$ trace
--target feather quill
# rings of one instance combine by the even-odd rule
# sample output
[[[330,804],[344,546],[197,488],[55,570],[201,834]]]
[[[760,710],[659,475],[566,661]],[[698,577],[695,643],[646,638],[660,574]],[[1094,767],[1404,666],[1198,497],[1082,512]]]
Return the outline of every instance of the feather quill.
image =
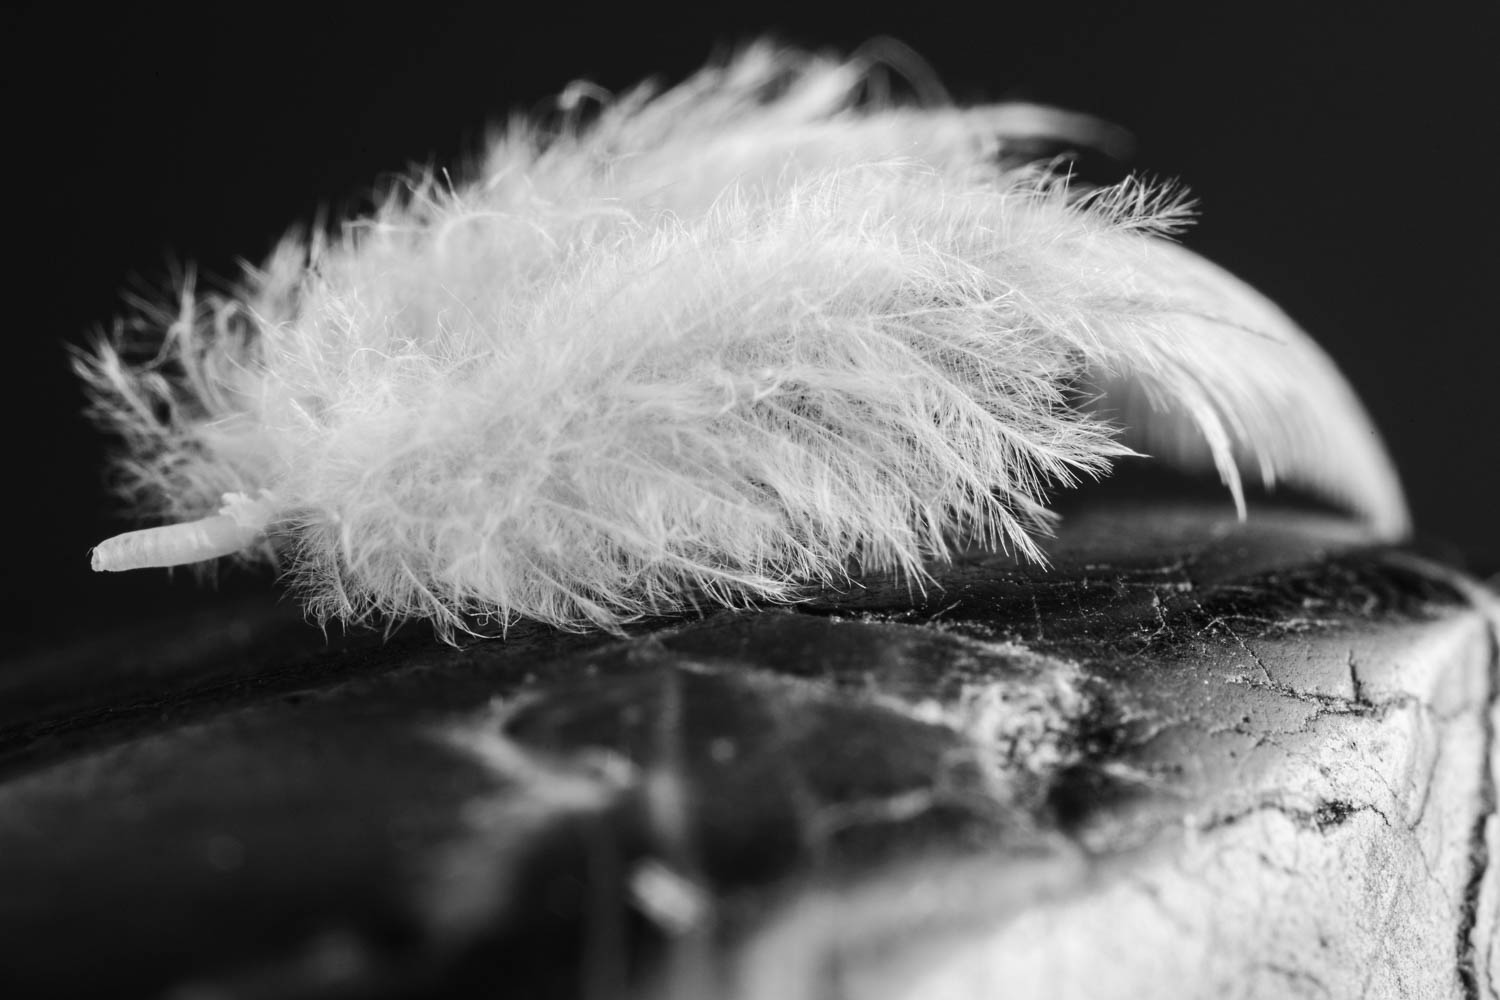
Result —
[[[1028,106],[906,108],[861,98],[867,65],[757,46],[662,93],[645,86],[601,107],[592,123],[552,133],[517,119],[495,139],[475,180],[457,187],[425,174],[336,236],[291,236],[236,295],[200,299],[189,286],[144,363],[117,337],[80,362],[100,415],[127,440],[126,485],[151,514],[171,522],[213,516],[229,495],[260,496],[254,509],[312,613],[320,618],[431,617],[446,632],[482,617],[603,628],[687,604],[794,600],[802,586],[840,580],[853,569],[921,575],[960,536],[1039,558],[1048,490],[1107,473],[1111,460],[1140,449],[1187,468],[1213,467],[1242,505],[1241,476],[1295,483],[1357,512],[1388,538],[1407,530],[1396,476],[1358,401],[1324,354],[1286,316],[1244,284],[1168,240],[1188,217],[1181,197],[1138,181],[1080,194],[1044,167],[1002,167],[1006,143],[1038,134],[1086,135],[1087,119]]]

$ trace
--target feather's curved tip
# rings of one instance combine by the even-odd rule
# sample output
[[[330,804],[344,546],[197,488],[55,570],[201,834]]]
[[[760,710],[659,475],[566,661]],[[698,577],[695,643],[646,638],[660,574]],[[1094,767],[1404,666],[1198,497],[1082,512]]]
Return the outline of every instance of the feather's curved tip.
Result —
[[[100,551],[99,547],[96,546],[90,550],[90,563],[92,572],[103,572],[107,570],[107,566],[103,556]]]

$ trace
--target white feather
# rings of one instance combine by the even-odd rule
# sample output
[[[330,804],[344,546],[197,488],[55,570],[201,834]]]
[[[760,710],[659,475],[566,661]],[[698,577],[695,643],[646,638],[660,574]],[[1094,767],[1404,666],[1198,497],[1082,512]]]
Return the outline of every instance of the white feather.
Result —
[[[1300,484],[1361,514],[1392,538],[1407,527],[1398,481],[1358,402],[1322,353],[1279,311],[1238,281],[1163,238],[1185,221],[1181,201],[1136,182],[1080,196],[1040,168],[1002,169],[996,159],[1008,139],[1050,127],[1077,136],[1083,119],[1024,106],[900,108],[858,102],[865,66],[757,47],[658,96],[642,88],[601,109],[593,124],[551,136],[518,121],[497,138],[476,181],[453,188],[426,177],[336,238],[289,239],[240,296],[199,303],[189,287],[151,362],[133,367],[109,344],[84,366],[105,417],[129,439],[131,485],[169,519],[201,517],[223,493],[264,491],[278,499],[272,530],[312,611],[321,617],[432,616],[446,630],[477,614],[602,628],[687,603],[793,600],[803,585],[841,579],[853,567],[918,576],[961,535],[1041,558],[1033,536],[1047,527],[1046,490],[1102,474],[1135,443],[1184,466],[1213,465],[1238,498],[1240,472]]]

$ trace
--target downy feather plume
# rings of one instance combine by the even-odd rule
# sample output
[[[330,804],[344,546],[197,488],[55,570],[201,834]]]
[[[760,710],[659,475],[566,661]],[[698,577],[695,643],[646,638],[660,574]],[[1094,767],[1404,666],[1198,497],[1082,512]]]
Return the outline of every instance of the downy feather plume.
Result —
[[[853,572],[898,571],[916,579],[960,537],[1039,557],[1048,491],[1107,473],[1111,460],[1138,449],[1186,468],[1214,468],[1243,508],[1241,476],[1293,483],[1356,512],[1389,538],[1407,530],[1402,496],[1392,468],[1360,405],[1325,355],[1272,304],[1226,273],[1168,240],[1187,217],[1180,197],[1138,181],[1081,193],[1043,166],[1005,166],[1007,144],[1046,133],[1072,138],[1098,127],[1076,116],[1023,105],[905,107],[863,96],[867,65],[758,46],[663,93],[641,87],[556,133],[516,120],[495,141],[476,179],[458,186],[426,174],[337,236],[291,236],[237,294],[203,299],[189,286],[142,363],[120,336],[80,362],[102,417],[127,440],[126,485],[149,515],[184,524],[113,538],[94,553],[98,569],[171,564],[237,551],[278,557],[317,618],[431,617],[445,633],[483,619],[604,628],[687,604],[784,601]]]

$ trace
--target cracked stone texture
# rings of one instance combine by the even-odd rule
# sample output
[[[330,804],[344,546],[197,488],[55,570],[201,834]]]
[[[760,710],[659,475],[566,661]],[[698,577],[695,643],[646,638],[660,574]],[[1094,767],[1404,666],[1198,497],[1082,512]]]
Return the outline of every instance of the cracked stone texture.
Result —
[[[1494,597],[1462,576],[1406,551],[1375,546],[1353,525],[1328,515],[1267,507],[1242,525],[1219,505],[1114,503],[1072,512],[1041,570],[982,552],[958,560],[925,589],[870,579],[788,609],[649,623],[624,638],[515,629],[507,640],[448,650],[415,631],[326,642],[285,612],[249,607],[178,625],[168,639],[145,630],[0,668],[0,995],[213,998],[488,996],[824,998],[1061,997],[1500,997],[1500,838]]]

